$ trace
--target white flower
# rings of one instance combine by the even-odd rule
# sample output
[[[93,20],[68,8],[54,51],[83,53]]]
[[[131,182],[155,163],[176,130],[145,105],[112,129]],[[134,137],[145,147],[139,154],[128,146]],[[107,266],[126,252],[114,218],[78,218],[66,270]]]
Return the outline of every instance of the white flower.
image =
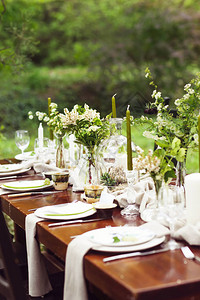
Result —
[[[192,85],[188,83],[188,85],[187,83],[184,87],[184,90],[187,91],[191,86]]]
[[[155,95],[155,99],[158,100],[160,97],[161,99],[161,92],[157,92]]]
[[[176,106],[182,105],[181,104],[181,100],[180,99],[176,99],[174,102]]]
[[[154,98],[157,92],[158,91],[154,90],[151,96],[153,98]]]
[[[141,155],[141,154],[145,153],[143,152],[145,151],[138,146],[135,147],[137,153]]]
[[[194,92],[194,89],[190,89],[192,88],[188,89],[188,93],[190,94],[194,94],[195,90]]]
[[[153,151],[154,150],[150,149],[149,148],[148,153],[151,157],[153,155]]]
[[[96,125],[92,125],[94,126],[91,126],[87,129],[90,131],[97,131],[100,127]]]
[[[157,135],[153,135],[150,131],[144,131],[143,134],[144,137],[150,138],[156,140],[158,140],[159,137]]]
[[[142,115],[141,118],[142,121],[148,120],[148,118]]]
[[[49,121],[49,117],[45,116],[44,118],[44,122],[48,122]]]
[[[190,96],[189,94],[185,94],[184,96],[183,94],[183,99],[186,100],[188,100]]]

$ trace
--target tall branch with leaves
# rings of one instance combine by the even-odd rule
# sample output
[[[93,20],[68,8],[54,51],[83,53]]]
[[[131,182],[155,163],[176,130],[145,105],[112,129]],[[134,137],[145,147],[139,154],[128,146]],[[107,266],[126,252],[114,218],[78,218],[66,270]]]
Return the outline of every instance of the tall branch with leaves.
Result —
[[[157,85],[153,81],[150,70],[147,67],[145,76],[150,80],[150,84],[154,89],[152,95],[154,102],[150,103],[151,108],[155,108],[157,112],[156,119],[154,119],[148,116],[143,116],[139,119],[134,120],[137,123],[145,123],[149,124],[148,130],[143,133],[145,137],[154,139],[155,143],[162,148],[165,148],[169,146],[175,138],[176,138],[180,148],[180,152],[177,151],[176,158],[180,162],[183,158],[183,154],[187,155],[187,150],[192,147],[196,147],[198,143],[198,131],[197,127],[199,110],[200,106],[200,73],[193,79],[189,83],[184,86],[184,93],[181,99],[176,99],[174,103],[176,113],[176,117],[175,119],[168,105],[166,105],[161,93],[158,89]]]

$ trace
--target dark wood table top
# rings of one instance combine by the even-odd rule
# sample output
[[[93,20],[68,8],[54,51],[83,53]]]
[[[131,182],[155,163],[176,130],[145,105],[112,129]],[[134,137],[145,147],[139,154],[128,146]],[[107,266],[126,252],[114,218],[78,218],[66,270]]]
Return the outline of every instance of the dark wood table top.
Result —
[[[111,253],[99,252],[92,250],[85,256],[84,263],[85,276],[88,281],[112,299],[120,300],[129,299],[160,299],[165,300],[182,299],[200,299],[200,264],[193,261],[185,259],[180,250],[178,249],[148,256],[123,259],[105,264],[102,260],[104,257],[112,255]],[[48,224],[54,222],[49,220],[42,221],[37,223],[37,239],[49,249],[64,262],[66,253],[67,247],[71,240],[71,236],[78,235],[90,230],[101,228],[109,225],[116,226],[127,224],[138,226],[144,222],[137,216],[128,220],[120,215],[120,208],[115,208],[112,218],[105,220],[81,224],[74,224],[63,226],[49,228]],[[71,187],[67,190],[60,193],[47,195],[37,195],[20,198],[8,198],[8,195],[1,195],[1,202],[2,210],[19,226],[24,230],[25,219],[26,215],[30,213],[29,209],[69,202],[80,199],[81,194],[72,192]],[[200,251],[199,247],[191,247],[195,253],[200,255]],[[27,180],[33,178],[37,179],[37,176],[33,177],[27,177]],[[5,181],[1,179],[1,183],[7,182],[6,178]]]

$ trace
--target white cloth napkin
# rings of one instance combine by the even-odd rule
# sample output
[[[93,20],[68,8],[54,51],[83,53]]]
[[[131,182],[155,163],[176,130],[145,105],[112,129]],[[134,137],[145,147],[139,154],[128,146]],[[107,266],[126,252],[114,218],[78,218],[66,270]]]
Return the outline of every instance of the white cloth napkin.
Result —
[[[63,300],[86,300],[88,299],[87,294],[87,290],[84,277],[83,262],[84,255],[92,248],[93,244],[93,243],[83,236],[80,236],[76,238],[68,245],[66,256],[65,272],[64,295]]]
[[[26,244],[27,249],[28,267],[28,275],[29,291],[29,295],[33,297],[37,297],[42,296],[50,292],[52,289],[44,263],[40,250],[40,247],[38,242],[35,237],[36,235],[36,224],[37,222],[42,220],[43,219],[37,217],[33,214],[29,214],[26,218],[25,222]]]
[[[84,183],[83,179],[79,174],[80,170],[77,166],[74,170],[70,170],[70,182],[73,186],[72,189],[74,192],[79,191],[84,191]]]
[[[64,292],[64,296],[63,300],[88,300],[86,285],[84,277],[83,262],[84,255],[91,249],[94,244],[88,239],[83,235],[82,235],[75,238],[68,246],[66,254],[65,275]],[[169,229],[168,229],[162,225],[155,221],[154,221],[141,225],[140,228],[144,228],[153,231],[157,237],[165,236],[163,235],[169,234]]]
[[[172,237],[178,240],[183,240],[187,242],[188,244],[193,245],[200,246],[200,221],[195,224],[191,224],[187,222],[186,218],[185,209],[179,205],[175,206],[171,205],[173,206],[168,206],[160,207],[160,216],[158,216],[158,222],[164,226],[170,228],[170,233]]]
[[[139,205],[140,206],[140,210],[138,211],[142,212],[148,204],[148,206],[153,206],[155,201],[155,190],[153,180],[149,177],[145,179],[144,179],[137,183],[132,186],[127,187],[108,194],[106,190],[105,189],[103,194],[102,192],[101,200],[99,201],[104,201],[104,199],[108,198],[108,195],[112,195],[114,199],[118,201],[120,207],[123,208],[130,204],[134,204],[135,203]]]
[[[181,240],[185,240],[187,242],[191,245],[195,245],[200,246],[200,224],[199,222],[196,226],[191,224],[187,224],[182,227],[176,231],[175,232],[173,236],[177,239]]]
[[[33,169],[34,169],[36,173],[51,172],[51,171],[56,172],[62,171],[61,170],[61,169],[56,167],[55,165],[49,163],[51,162],[47,159],[45,162],[41,162],[37,160],[26,161],[22,163],[24,169],[25,168],[29,168],[33,167]]]
[[[183,209],[181,214],[180,211],[174,219],[168,222],[173,222],[173,225],[174,229],[171,233],[172,237],[179,240],[183,240],[192,245],[200,246],[200,222],[199,222],[195,224],[191,224],[187,222]],[[165,225],[168,225],[170,228],[169,223]]]

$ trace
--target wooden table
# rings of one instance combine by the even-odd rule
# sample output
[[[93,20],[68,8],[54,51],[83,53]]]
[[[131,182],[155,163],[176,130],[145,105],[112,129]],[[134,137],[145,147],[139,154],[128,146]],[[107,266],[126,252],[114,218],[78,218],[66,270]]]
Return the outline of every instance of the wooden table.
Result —
[[[89,288],[97,293],[102,293],[99,299],[109,299],[122,300],[129,299],[162,300],[185,299],[195,300],[200,299],[200,265],[193,261],[190,261],[184,258],[180,250],[175,250],[163,253],[141,257],[129,258],[108,263],[103,263],[102,259],[111,254],[95,251],[91,251],[85,256],[84,263],[85,277],[87,280]],[[42,221],[37,223],[37,239],[43,244],[60,259],[64,262],[67,247],[71,240],[70,236],[78,235],[90,230],[104,227],[109,225],[116,226],[127,224],[138,225],[144,223],[139,217],[135,217],[130,220],[126,219],[120,215],[120,209],[118,208],[114,211],[112,219],[95,222],[81,224],[77,224],[48,228],[49,221]],[[59,204],[80,199],[80,193],[73,193],[70,188],[68,190],[57,194],[47,195],[36,195],[23,198],[10,198],[6,195],[1,195],[1,201],[2,209],[15,223],[17,229],[21,228],[23,233],[26,214],[31,213],[27,211],[32,208],[38,208],[43,206]],[[200,251],[199,247],[192,247],[195,253],[200,255]],[[16,231],[20,239],[19,230]],[[26,179],[34,179],[31,176]]]

